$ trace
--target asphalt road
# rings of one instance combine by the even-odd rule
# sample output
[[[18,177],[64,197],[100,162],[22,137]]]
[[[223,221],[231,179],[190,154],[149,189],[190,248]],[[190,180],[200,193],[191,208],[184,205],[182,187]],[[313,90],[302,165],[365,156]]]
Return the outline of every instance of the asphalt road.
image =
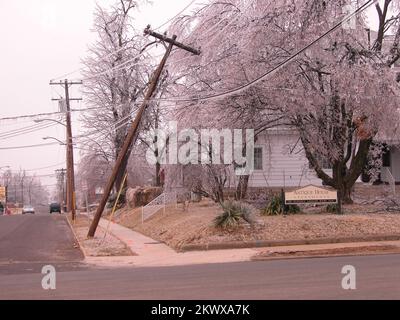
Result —
[[[400,293],[400,255],[387,255],[383,256],[326,258],[234,263],[155,268],[120,268],[104,270],[99,269],[59,272],[57,274],[56,290],[42,290],[41,285],[41,275],[32,273],[8,275],[0,275],[0,299],[172,299],[182,300],[191,299],[233,299],[237,300],[256,299],[262,300],[271,299],[400,299]],[[355,265],[357,272],[357,290],[344,290],[341,286],[342,277],[341,270],[345,264]]]
[[[47,213],[41,212],[35,214],[0,216],[0,274],[8,274],[30,272],[36,272],[41,269],[44,264],[52,264],[56,265],[63,270],[74,270],[78,267],[82,267],[83,255],[80,250],[76,246],[74,237],[71,231],[65,216],[56,214],[51,215]]]
[[[257,299],[261,300],[270,299],[400,299],[400,255],[387,255],[356,257],[340,257],[267,261],[170,267],[134,268],[97,268],[86,266],[82,263],[82,256],[79,250],[73,247],[74,240],[64,216],[36,215],[38,216],[22,216],[0,217],[0,299],[175,299],[179,300],[194,299]],[[45,264],[53,264],[56,269],[56,290],[43,290],[41,284],[42,278],[41,267]],[[356,290],[344,290],[341,285],[343,276],[341,272],[343,265],[353,265],[356,269]]]

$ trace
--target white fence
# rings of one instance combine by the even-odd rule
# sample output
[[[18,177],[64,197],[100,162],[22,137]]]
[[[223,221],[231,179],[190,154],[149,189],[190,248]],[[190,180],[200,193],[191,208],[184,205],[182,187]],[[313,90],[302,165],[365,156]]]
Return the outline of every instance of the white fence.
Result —
[[[149,218],[159,211],[162,208],[165,214],[165,209],[166,205],[172,204],[176,204],[177,202],[177,196],[175,192],[170,192],[168,193],[163,193],[148,204],[147,205],[142,207],[142,223]]]

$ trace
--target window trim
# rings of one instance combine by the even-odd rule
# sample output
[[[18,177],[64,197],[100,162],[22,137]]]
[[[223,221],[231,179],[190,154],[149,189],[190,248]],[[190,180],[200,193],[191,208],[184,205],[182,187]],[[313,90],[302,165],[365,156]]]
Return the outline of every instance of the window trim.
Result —
[[[254,153],[253,157],[254,159],[253,158],[254,166],[254,171],[263,171],[264,169],[264,147],[262,146],[254,146]],[[261,149],[261,167],[260,169],[256,168],[255,161],[256,163],[256,157],[255,150],[257,149]]]

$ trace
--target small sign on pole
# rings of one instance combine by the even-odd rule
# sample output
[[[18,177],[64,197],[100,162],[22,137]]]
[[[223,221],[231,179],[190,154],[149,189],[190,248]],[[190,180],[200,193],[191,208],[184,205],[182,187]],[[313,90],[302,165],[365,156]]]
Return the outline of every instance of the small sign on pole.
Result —
[[[325,204],[338,204],[338,195],[337,190],[320,187],[310,185],[293,191],[285,192],[285,205],[294,204],[316,203]]]
[[[66,104],[66,100],[65,99],[61,99],[58,101],[59,111],[60,112],[65,113],[67,110]]]
[[[4,205],[5,205],[7,201],[7,197],[5,196],[7,196],[6,187],[2,186],[0,186],[0,202]]]

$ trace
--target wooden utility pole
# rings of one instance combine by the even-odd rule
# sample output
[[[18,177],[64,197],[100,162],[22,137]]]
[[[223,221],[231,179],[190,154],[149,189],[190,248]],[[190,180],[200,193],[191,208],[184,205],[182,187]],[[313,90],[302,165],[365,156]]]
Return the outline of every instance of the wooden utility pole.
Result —
[[[79,98],[69,98],[69,87],[72,85],[81,85],[83,81],[68,81],[66,78],[64,81],[56,82],[50,82],[50,85],[59,85],[63,86],[65,91],[66,123],[67,152],[66,158],[67,166],[67,210],[71,212],[72,216],[72,220],[75,220],[76,210],[75,206],[76,206],[75,188],[74,169],[73,144],[72,133],[71,118],[70,101],[79,101],[83,99]],[[59,101],[62,99],[51,99],[54,100]]]
[[[156,33],[150,30],[150,25],[145,29],[144,33],[152,36],[165,42],[169,43],[169,45],[162,60],[153,75],[149,84],[149,87],[145,95],[144,101],[138,111],[137,115],[132,123],[121,150],[119,153],[112,172],[104,191],[102,198],[96,212],[88,233],[88,238],[94,237],[97,227],[110,194],[121,166],[124,161],[133,142],[135,142],[137,138],[137,134],[140,123],[152,96],[157,87],[157,85],[163,69],[174,45],[197,55],[201,53],[199,51],[186,46],[176,41],[177,36],[175,34],[172,38],[168,38],[164,35]]]

